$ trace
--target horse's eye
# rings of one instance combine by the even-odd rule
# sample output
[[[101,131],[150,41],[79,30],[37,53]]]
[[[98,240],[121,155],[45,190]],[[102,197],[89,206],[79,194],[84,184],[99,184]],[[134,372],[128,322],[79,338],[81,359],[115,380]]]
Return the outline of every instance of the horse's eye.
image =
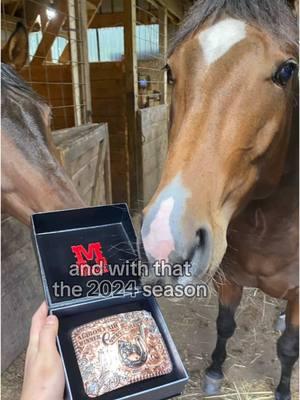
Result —
[[[167,80],[169,85],[173,85],[175,82],[175,80],[172,73],[171,67],[167,64],[165,67],[165,69],[167,72]]]
[[[281,86],[286,86],[289,81],[292,77],[294,73],[297,69],[297,63],[293,60],[288,60],[279,67],[273,77],[273,82]]]

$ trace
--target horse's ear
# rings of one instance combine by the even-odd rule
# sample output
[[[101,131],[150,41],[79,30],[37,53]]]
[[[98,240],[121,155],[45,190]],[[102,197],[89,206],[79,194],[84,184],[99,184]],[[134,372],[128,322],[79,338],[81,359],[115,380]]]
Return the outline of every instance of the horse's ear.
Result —
[[[2,62],[12,65],[16,70],[20,70],[25,64],[27,60],[29,44],[28,43],[28,36],[27,31],[25,27],[22,23],[18,22],[15,30],[10,37],[8,41],[2,50],[1,53]]]
[[[297,16],[299,17],[299,0],[295,0],[294,3],[294,8]]]
[[[288,1],[293,10],[297,17],[299,17],[299,0],[290,0]]]

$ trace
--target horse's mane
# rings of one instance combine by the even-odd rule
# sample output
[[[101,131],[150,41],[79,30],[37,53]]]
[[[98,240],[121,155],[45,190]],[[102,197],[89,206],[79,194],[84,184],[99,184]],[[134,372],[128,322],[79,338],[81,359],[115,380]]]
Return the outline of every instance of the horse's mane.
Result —
[[[22,77],[20,77],[13,67],[5,63],[1,63],[1,87],[3,92],[8,91],[12,93],[16,97],[26,98],[30,100],[35,102],[39,107],[43,108],[47,107],[46,102],[45,104],[45,99],[37,94],[28,83],[26,83]]]
[[[284,45],[292,48],[295,53],[298,51],[298,32],[297,19],[290,6],[286,0],[198,0],[190,9],[186,17],[180,27],[171,44],[169,55],[171,55],[178,46],[188,37],[197,31],[204,22],[209,18],[218,18],[220,15],[225,14],[231,17],[242,20],[250,24],[269,32],[278,41]]]

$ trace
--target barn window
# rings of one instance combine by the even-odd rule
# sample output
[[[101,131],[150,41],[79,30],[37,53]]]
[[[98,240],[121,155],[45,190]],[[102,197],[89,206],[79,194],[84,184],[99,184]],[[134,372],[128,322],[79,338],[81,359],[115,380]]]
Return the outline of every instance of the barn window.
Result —
[[[155,56],[159,55],[159,24],[152,24],[150,25],[140,25],[136,27],[137,51],[138,60],[139,59],[145,60]]]
[[[124,27],[113,27],[111,28],[89,29],[88,32],[88,46],[89,62],[102,62],[121,61],[124,55]],[[138,59],[148,59],[156,55],[159,55],[159,24],[152,24],[150,25],[140,25],[136,27],[137,55]]]
[[[112,28],[90,29],[88,31],[88,44],[89,62],[101,62],[120,61],[124,55],[124,27],[114,27]]]
[[[63,37],[57,36],[55,39],[53,44],[51,48],[51,52],[52,62],[54,63],[58,63],[61,56],[68,42],[68,40]]]
[[[30,61],[31,61],[35,54],[40,42],[41,42],[43,35],[41,31],[36,31],[38,32],[33,32],[29,33],[29,57]]]

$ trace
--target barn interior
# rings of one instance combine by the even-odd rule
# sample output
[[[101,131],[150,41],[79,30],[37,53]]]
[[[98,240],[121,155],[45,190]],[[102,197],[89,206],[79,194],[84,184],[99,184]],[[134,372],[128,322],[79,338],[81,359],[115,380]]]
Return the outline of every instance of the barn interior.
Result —
[[[51,107],[52,115],[51,125],[53,139],[58,151],[59,161],[73,181],[78,191],[87,204],[94,205],[127,202],[138,226],[141,209],[150,199],[158,185],[168,146],[169,109],[171,93],[165,68],[169,44],[185,13],[192,4],[193,0],[2,0],[1,27],[1,43],[3,47],[19,21],[27,27],[29,42],[28,62],[20,72],[21,76],[40,94]],[[2,214],[2,392],[4,400],[16,399],[20,397],[26,346],[31,317],[43,298],[39,274],[31,242],[30,231],[10,216]],[[279,337],[273,328],[275,318],[283,304],[259,293],[248,290],[238,315],[238,330],[230,345],[224,394],[216,397],[222,399],[253,399],[268,400],[273,398],[273,391],[279,376],[279,365],[275,357],[275,340]],[[175,302],[165,299],[160,301],[162,308],[191,378],[187,390],[179,399],[195,400],[202,398],[201,381],[215,343],[215,321],[217,313],[217,300],[212,290],[211,298],[204,300],[181,299]],[[298,393],[298,377],[294,373],[293,384],[295,397]]]

